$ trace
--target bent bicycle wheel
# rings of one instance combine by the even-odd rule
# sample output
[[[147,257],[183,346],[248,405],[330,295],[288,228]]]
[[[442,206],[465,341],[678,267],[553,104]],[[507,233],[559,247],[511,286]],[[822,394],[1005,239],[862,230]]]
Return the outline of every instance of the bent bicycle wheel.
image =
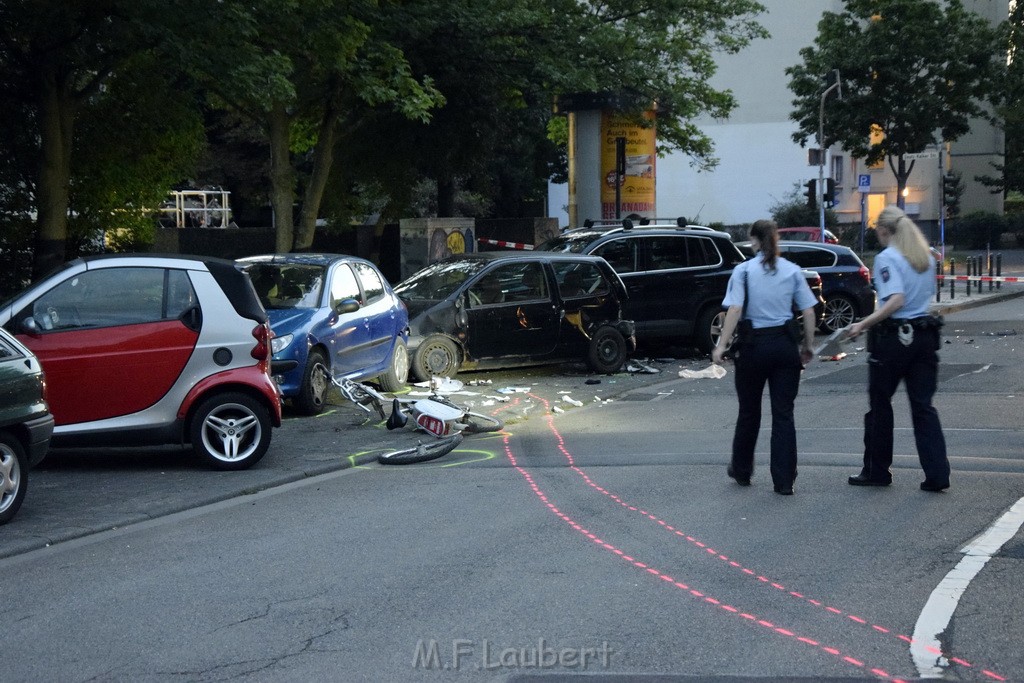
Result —
[[[379,455],[377,459],[381,465],[399,465],[412,464],[429,461],[443,456],[455,449],[461,442],[463,438],[462,433],[455,433],[441,439],[424,443],[420,442],[415,447],[393,451]]]
[[[463,431],[469,433],[481,433],[498,431],[504,428],[504,422],[497,418],[490,416],[467,411],[464,417],[459,421],[466,425]]]

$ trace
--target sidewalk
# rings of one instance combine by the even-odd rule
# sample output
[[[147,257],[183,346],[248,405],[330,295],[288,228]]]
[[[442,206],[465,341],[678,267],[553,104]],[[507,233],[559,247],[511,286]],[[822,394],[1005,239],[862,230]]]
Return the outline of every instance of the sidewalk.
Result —
[[[975,283],[970,283],[972,287],[971,294],[967,295],[967,282],[957,282],[957,286],[952,299],[950,296],[948,283],[940,292],[940,300],[931,302],[930,310],[934,313],[944,315],[985,305],[992,304],[1024,296],[1024,284],[1003,283],[1001,289],[989,291],[987,283],[983,283],[983,288],[980,293],[976,291]]]

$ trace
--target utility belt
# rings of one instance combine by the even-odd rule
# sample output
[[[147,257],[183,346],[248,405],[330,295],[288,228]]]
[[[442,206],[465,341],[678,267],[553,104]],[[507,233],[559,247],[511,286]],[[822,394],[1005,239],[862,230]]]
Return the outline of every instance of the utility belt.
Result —
[[[868,332],[868,352],[872,351],[877,340],[894,336],[905,346],[910,346],[916,334],[934,332],[934,349],[938,350],[941,345],[941,338],[940,331],[944,323],[942,316],[936,315],[928,315],[912,318],[889,318],[873,326]]]
[[[944,320],[942,316],[938,315],[926,315],[913,318],[889,318],[881,322],[873,327],[881,334],[898,332],[901,327],[908,325],[915,330],[938,330],[942,328],[944,324]]]

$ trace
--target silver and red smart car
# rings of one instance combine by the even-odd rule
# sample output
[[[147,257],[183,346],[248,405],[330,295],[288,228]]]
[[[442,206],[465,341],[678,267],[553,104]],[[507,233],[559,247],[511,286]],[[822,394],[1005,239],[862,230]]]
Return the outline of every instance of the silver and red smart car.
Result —
[[[268,451],[272,428],[281,424],[280,394],[270,375],[270,330],[267,317],[248,276],[231,261],[205,257],[129,255],[85,257],[68,263],[0,306],[0,323],[37,356],[47,377],[47,397],[55,422],[52,446],[190,443],[198,456],[216,469],[243,469],[257,462]]]

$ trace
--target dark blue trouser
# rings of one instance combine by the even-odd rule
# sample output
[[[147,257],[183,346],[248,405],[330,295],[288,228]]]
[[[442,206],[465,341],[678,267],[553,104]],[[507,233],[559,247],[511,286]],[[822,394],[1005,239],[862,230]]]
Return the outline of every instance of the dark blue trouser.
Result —
[[[763,391],[766,383],[769,387],[772,420],[770,469],[774,485],[778,487],[790,487],[797,476],[797,452],[794,416],[794,404],[798,391],[802,367],[797,344],[784,332],[770,336],[757,336],[741,350],[735,364],[735,383],[739,407],[732,448],[732,468],[738,477],[748,477],[753,473],[755,449],[761,422],[761,408]]]
[[[864,418],[864,467],[861,473],[870,480],[889,482],[891,478],[890,468],[893,458],[893,435],[894,421],[891,400],[900,382],[904,382],[910,403],[914,435],[920,463],[927,480],[935,484],[948,485],[950,471],[945,442],[938,413],[931,403],[937,387],[938,354],[936,350],[938,331],[930,329],[915,329],[912,344],[904,346],[894,331],[875,333],[871,340],[871,354],[869,358],[869,409]]]

